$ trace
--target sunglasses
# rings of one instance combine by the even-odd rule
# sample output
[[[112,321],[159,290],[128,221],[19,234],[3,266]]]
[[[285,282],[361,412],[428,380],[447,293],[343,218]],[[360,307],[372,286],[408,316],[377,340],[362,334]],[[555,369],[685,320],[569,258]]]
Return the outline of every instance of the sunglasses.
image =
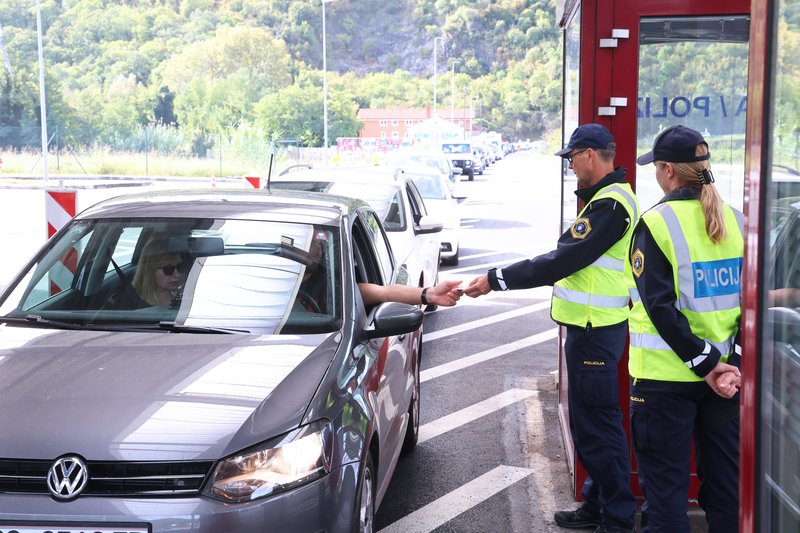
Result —
[[[583,149],[573,153],[565,157],[569,164],[573,163],[573,159],[578,155],[588,150],[588,147],[587,149]]]
[[[158,268],[167,276],[171,276],[177,269],[177,273],[182,274],[185,268],[183,263],[179,263],[175,265],[165,265]]]

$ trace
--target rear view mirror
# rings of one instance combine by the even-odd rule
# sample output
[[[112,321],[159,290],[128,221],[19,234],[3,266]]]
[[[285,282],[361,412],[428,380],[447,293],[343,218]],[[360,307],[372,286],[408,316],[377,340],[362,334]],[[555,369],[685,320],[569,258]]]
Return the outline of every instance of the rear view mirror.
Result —
[[[168,252],[178,254],[188,254],[194,257],[224,255],[224,242],[222,238],[218,237],[210,237],[174,236],[169,239],[167,248]]]

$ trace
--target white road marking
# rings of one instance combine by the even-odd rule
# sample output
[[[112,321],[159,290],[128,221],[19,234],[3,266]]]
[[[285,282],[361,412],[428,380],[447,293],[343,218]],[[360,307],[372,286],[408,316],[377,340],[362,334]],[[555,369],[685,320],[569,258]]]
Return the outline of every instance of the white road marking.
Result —
[[[477,270],[480,272],[477,275],[486,273],[490,268],[496,267],[501,268],[512,264],[522,259],[529,258],[533,256],[519,256],[519,259],[515,260],[513,258],[509,259],[503,259],[502,261],[498,266],[498,261],[486,262],[462,267],[458,268],[448,269],[445,271],[439,272],[445,274],[452,274],[464,272],[473,272]]]
[[[425,370],[420,372],[421,382],[425,382],[429,380],[505,355],[511,352],[541,343],[556,338],[558,332],[558,328],[554,328],[535,335],[509,343],[469,356]]]
[[[472,321],[456,326],[435,331],[423,333],[423,342],[427,342],[478,328],[507,320],[523,315],[528,314],[546,309],[550,307],[550,300],[533,304],[533,305],[516,308],[516,309],[481,319]]]
[[[533,257],[532,252],[529,256],[525,251],[517,250],[512,251],[491,251],[468,255],[461,255],[459,260],[466,260],[478,258],[483,257],[503,255],[514,255],[527,258]]]
[[[420,426],[418,443],[422,443],[468,423],[534,395],[538,394],[538,390],[511,389],[478,403]]]
[[[534,471],[530,469],[501,465],[456,489],[384,528],[379,533],[426,533],[432,531],[475,506],[530,475]]]

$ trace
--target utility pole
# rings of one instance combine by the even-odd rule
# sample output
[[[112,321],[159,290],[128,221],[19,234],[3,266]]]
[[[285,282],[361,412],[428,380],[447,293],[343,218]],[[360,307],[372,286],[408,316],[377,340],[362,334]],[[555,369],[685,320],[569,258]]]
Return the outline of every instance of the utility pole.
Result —
[[[43,166],[43,174],[44,182],[48,183],[48,142],[47,125],[46,102],[45,80],[43,56],[42,33],[41,15],[40,10],[40,1],[36,0],[36,7],[37,34],[38,46],[39,70],[40,105],[41,123],[41,135]]]
[[[451,74],[451,122],[455,123],[454,120],[454,113],[455,91],[454,77],[455,71],[455,66],[458,61],[454,59],[451,66],[452,69]]]

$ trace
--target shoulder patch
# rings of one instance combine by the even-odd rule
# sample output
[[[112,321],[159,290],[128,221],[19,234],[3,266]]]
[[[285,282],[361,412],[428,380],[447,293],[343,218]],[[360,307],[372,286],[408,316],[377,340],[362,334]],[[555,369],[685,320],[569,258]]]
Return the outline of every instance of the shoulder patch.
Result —
[[[640,277],[644,270],[644,254],[640,249],[636,249],[631,258],[631,262],[632,270],[634,274],[637,278]]]
[[[578,239],[583,239],[590,233],[591,229],[591,225],[589,219],[581,217],[575,220],[570,229],[572,237]]]

